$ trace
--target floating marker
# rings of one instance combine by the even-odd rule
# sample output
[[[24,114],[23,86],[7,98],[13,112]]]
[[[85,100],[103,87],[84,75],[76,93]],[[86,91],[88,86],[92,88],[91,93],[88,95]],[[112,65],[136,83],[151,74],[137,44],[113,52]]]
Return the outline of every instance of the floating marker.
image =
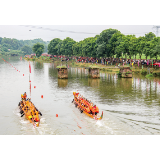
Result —
[[[58,114],[56,114],[56,117],[58,117]]]
[[[24,77],[24,74],[23,75]]]
[[[17,71],[18,71],[18,70],[17,69]]]
[[[43,95],[41,95],[41,98],[43,98]]]
[[[31,82],[31,81],[32,80],[28,81]]]
[[[36,88],[36,86],[33,87]]]

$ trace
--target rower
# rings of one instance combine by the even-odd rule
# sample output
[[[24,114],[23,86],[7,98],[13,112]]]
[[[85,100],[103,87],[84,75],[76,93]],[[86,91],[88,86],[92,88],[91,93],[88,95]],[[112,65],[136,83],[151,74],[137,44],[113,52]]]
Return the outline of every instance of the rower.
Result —
[[[33,114],[34,120],[34,122],[38,122],[39,120],[38,112],[34,110],[34,116]]]
[[[95,114],[96,116],[98,112],[99,114],[99,109],[95,104],[94,108],[95,106]]]
[[[21,94],[21,98],[23,101],[23,94]]]
[[[26,91],[23,95],[23,97],[26,101],[27,96]]]
[[[35,106],[35,109],[38,113],[39,114],[42,116],[42,114]],[[34,105],[34,104],[33,103],[33,105]]]
[[[85,109],[86,112],[90,114],[90,110],[88,106],[84,105]]]

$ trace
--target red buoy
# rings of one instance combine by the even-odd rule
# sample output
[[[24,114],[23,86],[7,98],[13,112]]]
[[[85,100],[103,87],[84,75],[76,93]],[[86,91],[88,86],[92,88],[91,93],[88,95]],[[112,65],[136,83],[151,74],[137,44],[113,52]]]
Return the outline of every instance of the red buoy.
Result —
[[[33,87],[36,88],[36,86]]]
[[[56,114],[56,117],[58,117],[58,114]]]
[[[43,98],[43,95],[41,95],[41,98]]]
[[[23,75],[24,77],[24,74]]]

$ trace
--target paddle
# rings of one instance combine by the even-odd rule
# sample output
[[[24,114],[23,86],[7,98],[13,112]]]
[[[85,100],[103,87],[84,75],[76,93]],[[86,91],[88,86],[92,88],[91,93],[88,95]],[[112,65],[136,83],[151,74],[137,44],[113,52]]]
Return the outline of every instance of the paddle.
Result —
[[[24,112],[21,116],[22,118],[24,116]]]
[[[42,117],[42,114],[35,106],[36,111],[38,111],[38,112]]]
[[[39,111],[38,111],[41,116],[42,116],[41,112]]]

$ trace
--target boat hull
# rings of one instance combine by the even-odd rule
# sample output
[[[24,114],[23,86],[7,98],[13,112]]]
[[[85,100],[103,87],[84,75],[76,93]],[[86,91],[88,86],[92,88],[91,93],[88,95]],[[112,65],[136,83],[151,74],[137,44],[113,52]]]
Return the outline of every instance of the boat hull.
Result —
[[[101,116],[99,118],[97,115],[93,115],[88,113],[83,109],[85,108],[80,107],[78,104],[78,102],[77,104],[74,97],[74,102],[75,106],[79,108],[81,110],[81,114],[83,111],[83,113],[92,118],[96,120],[101,120],[103,117],[103,110]]]

